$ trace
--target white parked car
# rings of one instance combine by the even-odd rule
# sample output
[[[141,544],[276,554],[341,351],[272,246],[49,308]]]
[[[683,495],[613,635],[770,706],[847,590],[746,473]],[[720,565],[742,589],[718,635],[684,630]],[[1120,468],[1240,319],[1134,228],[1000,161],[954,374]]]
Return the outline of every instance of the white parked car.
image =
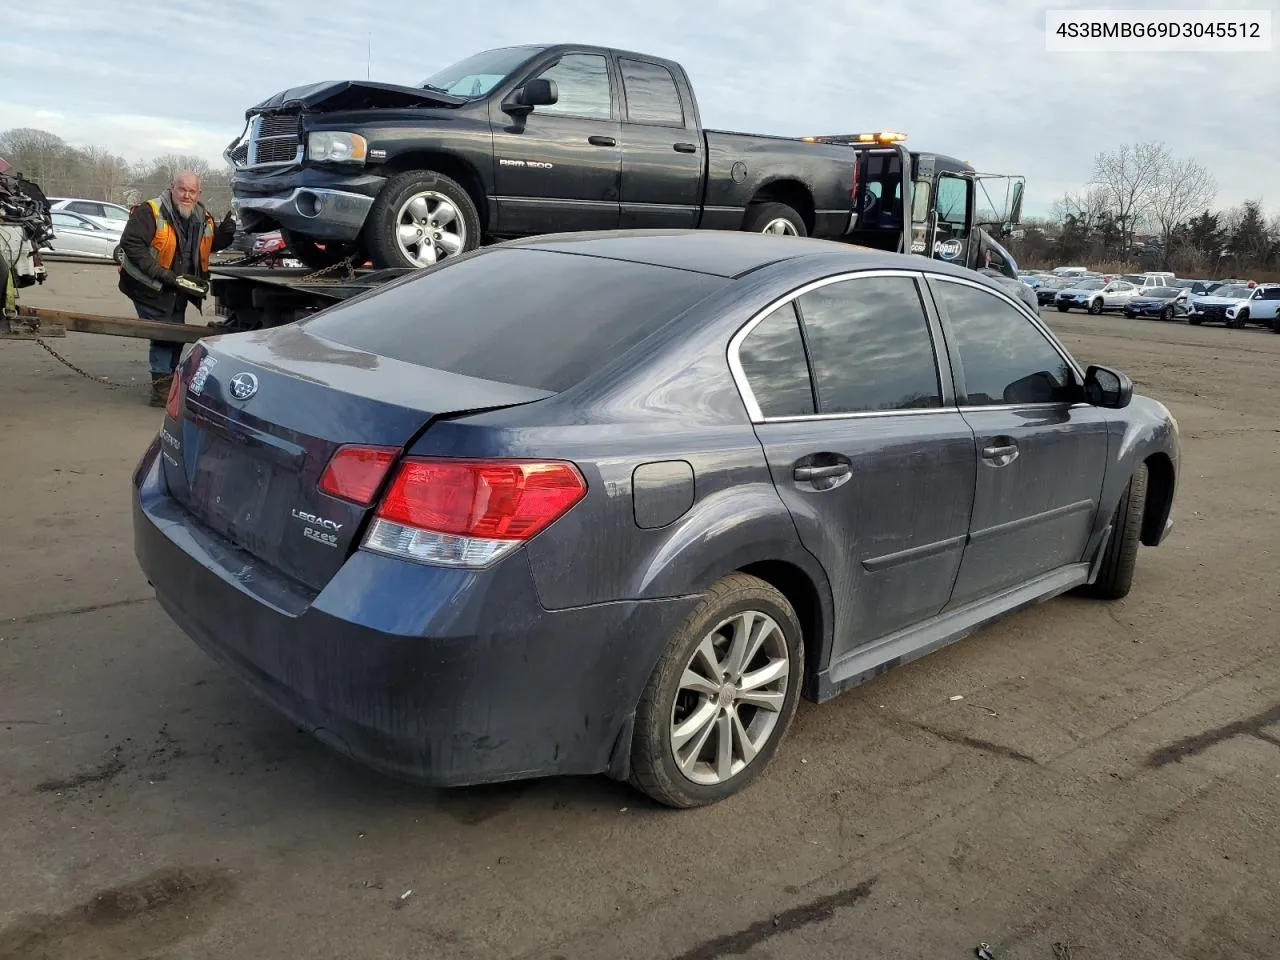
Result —
[[[76,214],[86,218],[100,226],[122,232],[130,214],[129,209],[120,205],[103,201],[88,200],[71,198],[50,198],[51,212],[63,211]]]
[[[61,255],[99,258],[119,262],[122,254],[120,243],[123,225],[118,230],[104,227],[84,216],[56,209],[51,215],[54,237],[42,249]]]

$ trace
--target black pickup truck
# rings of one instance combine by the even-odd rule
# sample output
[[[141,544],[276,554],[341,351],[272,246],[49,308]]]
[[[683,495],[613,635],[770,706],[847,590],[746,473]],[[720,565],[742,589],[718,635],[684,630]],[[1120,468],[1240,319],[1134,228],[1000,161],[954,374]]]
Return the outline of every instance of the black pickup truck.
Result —
[[[225,153],[234,167],[233,197],[243,228],[252,233],[281,228],[293,253],[310,267],[322,267],[355,254],[383,267],[420,267],[488,241],[549,232],[643,228],[693,228],[759,231],[840,239],[850,231],[855,159],[845,145],[702,129],[692,84],[680,64],[652,56],[592,46],[562,45],[506,47],[477,54],[433,75],[416,88],[366,81],[327,82],[286,90],[247,110],[245,128]]]

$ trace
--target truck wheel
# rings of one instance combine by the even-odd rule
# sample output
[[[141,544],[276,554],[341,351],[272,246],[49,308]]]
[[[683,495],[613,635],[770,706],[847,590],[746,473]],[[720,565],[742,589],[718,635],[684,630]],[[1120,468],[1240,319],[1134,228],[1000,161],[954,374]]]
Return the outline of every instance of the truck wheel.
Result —
[[[282,229],[281,234],[288,252],[309,269],[316,270],[330,267],[357,252],[358,244],[333,241],[319,241],[293,234]]]
[[[1103,311],[1103,303],[1101,299],[1096,299],[1089,304],[1088,311],[1089,315],[1100,315]]]
[[[1131,477],[1121,497],[1112,521],[1112,533],[1107,545],[1096,582],[1080,590],[1084,594],[1101,599],[1116,600],[1127,596],[1131,588],[1140,542],[1141,527],[1147,492],[1147,469],[1144,464]]]
[[[803,678],[804,653],[802,629],[792,606],[776,588],[757,578],[736,572],[715,583],[670,639],[642,693],[636,715],[631,754],[631,784],[662,804],[680,809],[708,804],[735,794],[759,776],[772,759],[795,713]]]
[[[803,237],[807,237],[807,229],[803,219],[798,212],[786,204],[774,202],[750,203],[745,214],[742,230],[752,232]]]
[[[383,188],[371,208],[364,229],[366,245],[377,267],[419,268],[429,266],[444,258],[477,248],[480,241],[479,215],[472,199],[455,180],[433,171],[408,171],[392,178]]]

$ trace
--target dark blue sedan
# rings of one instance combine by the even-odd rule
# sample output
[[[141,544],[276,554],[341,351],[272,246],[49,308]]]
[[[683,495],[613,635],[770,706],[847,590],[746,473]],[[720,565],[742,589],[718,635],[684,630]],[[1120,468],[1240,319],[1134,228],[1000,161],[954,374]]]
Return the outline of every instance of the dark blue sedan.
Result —
[[[1168,321],[1188,315],[1188,289],[1181,287],[1156,287],[1149,289],[1139,296],[1131,299],[1125,308],[1125,315],[1130,318],[1142,317]]]
[[[430,784],[457,785],[559,774],[610,774],[677,808],[729,797],[759,775],[779,747],[801,695],[818,702],[953,641],[1007,612],[1076,588],[1106,599],[1128,594],[1139,544],[1159,545],[1169,528],[1179,457],[1177,424],[1161,403],[1135,395],[1122,373],[1079,365],[1028,306],[979,274],[943,262],[794,237],[703,231],[545,236],[460,255],[284,328],[206,338],[175,376],[162,427],[134,474],[135,553],[162,606],[194,641],[292,720],[361,763]]]

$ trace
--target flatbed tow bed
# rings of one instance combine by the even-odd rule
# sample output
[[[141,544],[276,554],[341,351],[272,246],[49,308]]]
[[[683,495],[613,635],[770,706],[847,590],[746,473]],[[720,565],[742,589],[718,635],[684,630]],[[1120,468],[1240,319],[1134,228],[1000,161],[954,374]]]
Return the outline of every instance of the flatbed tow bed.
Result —
[[[68,331],[189,343],[211,335],[281,325],[371,290],[415,270],[411,269],[347,269],[341,275],[331,268],[325,271],[256,265],[227,265],[211,267],[211,297],[223,321],[216,323],[189,322],[181,326],[141,320],[137,318],[91,314],[17,305],[16,313],[0,325],[0,339],[30,339],[65,336]]]

